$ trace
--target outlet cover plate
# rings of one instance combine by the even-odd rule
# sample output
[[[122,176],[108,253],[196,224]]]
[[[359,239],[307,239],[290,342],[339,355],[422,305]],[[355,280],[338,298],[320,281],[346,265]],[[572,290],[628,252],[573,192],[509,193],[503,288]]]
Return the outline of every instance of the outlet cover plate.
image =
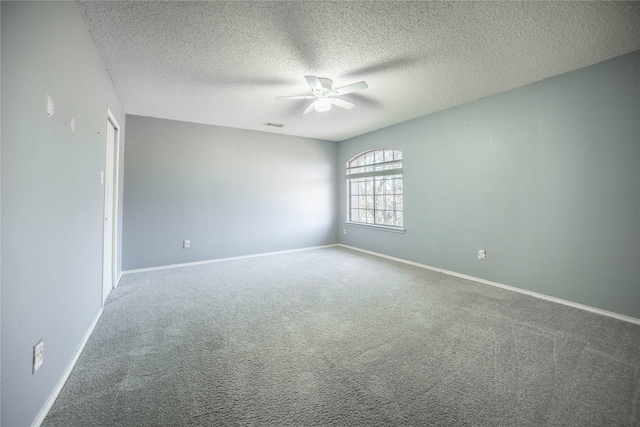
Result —
[[[185,249],[189,249],[190,247],[190,240],[184,240],[183,243],[183,248]]]
[[[486,259],[486,250],[478,250],[478,259],[481,260],[485,261]]]

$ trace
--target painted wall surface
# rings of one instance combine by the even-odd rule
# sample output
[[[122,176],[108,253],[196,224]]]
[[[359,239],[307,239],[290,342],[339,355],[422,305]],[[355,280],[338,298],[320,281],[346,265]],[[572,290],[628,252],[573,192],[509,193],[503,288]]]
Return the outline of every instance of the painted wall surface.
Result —
[[[337,143],[251,131],[127,115],[127,153],[125,164],[123,257],[125,270],[215,259],[337,243]],[[183,240],[191,240],[191,249],[182,249]]]
[[[640,318],[640,51],[615,59],[348,140],[339,144],[339,221],[341,243],[477,277],[622,314]],[[405,235],[345,225],[346,214],[344,165],[349,158],[365,150],[380,146],[404,151]],[[478,249],[487,250],[487,261],[477,260]]]
[[[104,169],[107,108],[112,110],[122,127],[125,123],[124,112],[75,2],[1,2],[2,97],[1,216],[2,285],[1,330],[1,425],[6,426],[28,426],[32,423],[59,381],[101,308],[103,201],[103,186],[100,182],[100,171]],[[36,374],[32,375],[32,348],[40,339],[44,339],[44,363]],[[47,116],[47,93],[57,106],[53,119]],[[65,114],[75,119],[75,130],[71,130],[70,121],[64,122]]]

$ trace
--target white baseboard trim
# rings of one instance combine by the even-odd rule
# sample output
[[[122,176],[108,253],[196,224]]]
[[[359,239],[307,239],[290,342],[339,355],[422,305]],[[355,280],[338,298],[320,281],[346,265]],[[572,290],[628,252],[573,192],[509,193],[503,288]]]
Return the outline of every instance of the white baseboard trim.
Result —
[[[167,265],[155,267],[144,268],[127,270],[122,272],[121,275],[141,272],[145,272],[168,269],[192,266],[212,263],[251,258],[298,252],[326,248],[339,246],[339,244],[333,244],[320,246],[308,247],[296,249],[262,253],[239,256],[235,257],[221,258],[201,261],[185,263]]]
[[[338,243],[338,246],[373,255],[431,270],[457,277],[493,286],[520,293],[583,310],[610,317],[620,320],[640,325],[640,319],[577,303],[559,298],[546,295],[514,287],[467,275],[403,259],[371,251]]]
[[[87,342],[99,320],[103,312],[101,308],[89,327],[75,353],[73,357],[67,366],[56,386],[50,395],[36,418],[32,424],[32,427],[39,427],[44,420],[54,403],[66,382],[74,367]]]

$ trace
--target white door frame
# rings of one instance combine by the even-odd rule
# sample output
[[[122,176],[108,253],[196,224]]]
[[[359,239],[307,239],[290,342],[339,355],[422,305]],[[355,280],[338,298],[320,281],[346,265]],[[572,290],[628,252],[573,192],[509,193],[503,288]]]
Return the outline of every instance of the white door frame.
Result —
[[[105,279],[103,270],[102,290],[102,302],[103,306],[108,293],[104,289],[113,289],[117,286],[118,250],[117,252],[118,234],[119,190],[119,168],[121,128],[111,110],[107,108],[107,119],[105,123],[105,171],[104,175],[105,203],[105,208],[107,204],[107,184],[106,180],[109,175],[106,168],[111,168],[112,186],[112,210],[110,213],[112,229],[111,236],[106,236],[106,225],[103,220],[103,269],[109,264],[111,272],[111,283],[104,283]],[[114,130],[114,136],[112,141],[108,141],[109,135],[107,128],[110,123]],[[110,149],[112,150],[112,160],[111,165],[107,164],[109,157],[106,152]],[[111,251],[106,251],[107,243],[105,239],[111,239]],[[113,141],[113,146],[109,146]],[[110,262],[107,261],[110,257]]]
[[[120,126],[111,111],[107,109],[108,116],[114,127],[116,135],[115,136],[114,163],[114,176],[113,180],[114,184],[114,201],[113,205],[114,209],[113,220],[113,260],[112,267],[113,286],[114,290],[118,286],[119,278],[117,277],[118,265],[118,231],[119,209],[119,180],[120,158],[121,130]]]

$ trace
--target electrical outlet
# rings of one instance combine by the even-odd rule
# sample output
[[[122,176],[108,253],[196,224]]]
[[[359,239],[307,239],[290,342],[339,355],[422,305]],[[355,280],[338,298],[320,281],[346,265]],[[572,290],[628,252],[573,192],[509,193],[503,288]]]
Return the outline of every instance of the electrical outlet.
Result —
[[[33,348],[33,369],[32,374],[36,374],[35,373],[43,363],[43,340],[40,340]]]
[[[347,232],[346,228],[343,228],[343,234],[345,234],[346,236]]]
[[[184,240],[183,243],[183,249],[189,249],[190,247],[190,240]]]
[[[485,261],[486,259],[486,251],[484,250],[478,250],[478,259],[481,260]]]

